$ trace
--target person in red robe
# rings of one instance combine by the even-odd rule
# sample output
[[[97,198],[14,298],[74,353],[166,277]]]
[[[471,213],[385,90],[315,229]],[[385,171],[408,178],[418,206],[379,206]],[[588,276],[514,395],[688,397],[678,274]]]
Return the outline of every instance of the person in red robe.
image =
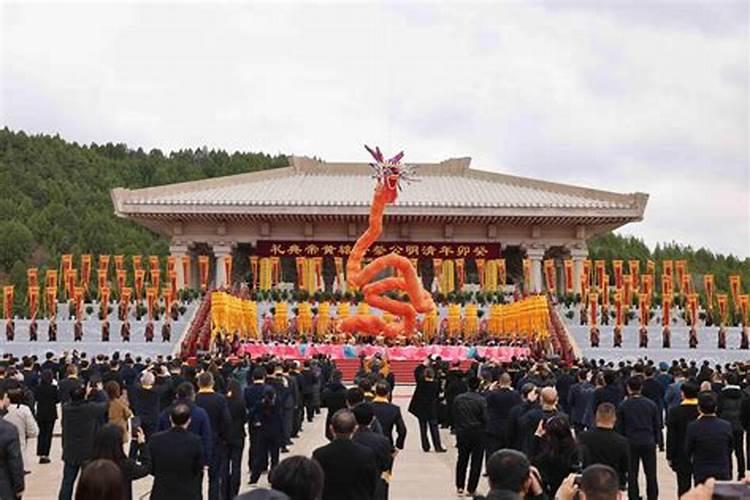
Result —
[[[697,348],[698,344],[698,339],[697,330],[693,327],[691,327],[689,333],[689,348],[693,349]]]
[[[648,331],[646,327],[641,327],[639,330],[639,347],[642,348],[648,348]]]
[[[595,326],[593,326],[590,330],[590,343],[592,348],[599,347],[600,339],[600,333],[599,329]]]
[[[741,336],[740,349],[745,350],[747,350],[750,346],[750,340],[748,334],[748,327],[743,327],[741,330]]]
[[[670,348],[671,346],[671,331],[669,327],[665,326],[662,331],[662,347],[665,348]]]
[[[110,326],[109,321],[106,319],[102,321],[101,328],[101,338],[102,342],[109,342],[110,340]]]
[[[727,343],[727,333],[724,327],[723,326],[719,328],[718,333],[718,340],[717,344],[718,349],[726,349]]]
[[[75,324],[74,325],[74,341],[82,341],[83,333],[83,328],[82,323],[80,320],[76,320]]]
[[[171,323],[169,320],[165,320],[162,326],[161,330],[162,342],[170,342],[171,340]]]
[[[57,340],[57,328],[56,321],[53,317],[49,322],[48,329],[48,340],[49,342],[53,342]]]
[[[148,321],[146,325],[145,332],[145,342],[153,342],[154,338],[154,325],[152,321]]]
[[[613,334],[613,347],[617,348],[621,348],[622,346],[622,339],[623,341],[622,333],[622,329],[619,325],[614,327]]]
[[[122,324],[120,334],[121,332],[121,337],[123,342],[130,342],[130,325],[128,320],[126,319]]]
[[[29,326],[29,340],[32,341],[37,341],[38,339],[38,327],[37,323],[35,319],[32,319]]]

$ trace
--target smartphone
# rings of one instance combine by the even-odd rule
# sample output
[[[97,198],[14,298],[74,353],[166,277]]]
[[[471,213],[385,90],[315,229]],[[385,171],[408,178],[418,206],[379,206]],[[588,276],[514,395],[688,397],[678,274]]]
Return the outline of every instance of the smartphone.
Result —
[[[725,500],[746,499],[750,499],[750,484],[746,484],[742,482],[728,481],[715,481],[713,496],[712,498]]]
[[[141,418],[137,416],[133,416],[135,417],[132,417],[130,423],[131,428],[131,432],[134,436],[141,427]]]

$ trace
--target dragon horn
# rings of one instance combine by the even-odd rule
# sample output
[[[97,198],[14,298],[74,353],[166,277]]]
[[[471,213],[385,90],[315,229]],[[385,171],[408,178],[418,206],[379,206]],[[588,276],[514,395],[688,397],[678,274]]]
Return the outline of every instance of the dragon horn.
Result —
[[[395,163],[393,164],[400,162],[404,155],[404,151],[402,151],[390,159],[389,158],[388,163]]]
[[[384,163],[384,158],[382,153],[379,148],[379,146],[376,146],[376,152],[378,156],[378,161],[382,163]]]
[[[382,162],[382,160],[383,159],[379,158],[379,154],[368,146],[366,145],[364,145],[365,148],[377,162]]]

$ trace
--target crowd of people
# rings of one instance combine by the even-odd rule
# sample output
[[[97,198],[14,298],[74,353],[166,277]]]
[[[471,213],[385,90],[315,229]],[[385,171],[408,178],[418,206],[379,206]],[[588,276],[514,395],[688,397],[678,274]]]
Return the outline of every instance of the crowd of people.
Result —
[[[62,477],[57,498],[132,500],[133,482],[151,475],[151,499],[201,499],[205,473],[208,478],[208,499],[387,500],[398,453],[404,449],[408,430],[400,407],[390,401],[395,381],[386,361],[378,357],[365,361],[349,388],[334,363],[323,355],[306,361],[208,355],[189,363],[169,357],[149,359],[116,354],[91,358],[73,351],[58,357],[48,352],[44,360],[6,355],[0,364],[0,498],[21,498],[33,453],[25,444],[34,437],[40,468],[57,460],[50,455],[56,421],[61,418]],[[638,479],[642,466],[648,500],[660,497],[656,454],[663,452],[676,477],[679,495],[705,495],[716,480],[744,479],[750,447],[750,372],[744,364],[714,366],[679,360],[670,365],[646,361],[617,364],[584,360],[570,366],[554,361],[515,360],[503,364],[477,358],[468,366],[431,357],[414,370],[415,388],[407,409],[418,421],[422,451],[442,453],[455,444],[442,442],[440,428],[449,428],[457,449],[454,480],[457,495],[495,500],[505,498],[641,498]],[[325,411],[327,443],[308,456],[281,457],[306,426]],[[483,470],[491,488],[486,498],[478,494]],[[253,490],[238,496],[244,473]],[[264,473],[271,488],[256,487]],[[249,444],[248,463],[242,463],[245,444]]]

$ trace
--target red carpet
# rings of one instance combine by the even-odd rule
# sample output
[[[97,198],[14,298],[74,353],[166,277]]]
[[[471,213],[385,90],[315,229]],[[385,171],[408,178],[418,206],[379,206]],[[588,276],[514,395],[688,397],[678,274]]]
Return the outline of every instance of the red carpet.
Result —
[[[405,360],[401,361],[390,361],[390,368],[394,375],[397,384],[401,385],[408,384],[414,384],[414,371],[416,367],[421,362],[413,360]],[[345,359],[336,361],[337,368],[342,371],[344,381],[350,383],[352,382],[359,368],[359,359]],[[465,360],[461,365],[462,369],[466,369],[471,365],[471,360]]]

